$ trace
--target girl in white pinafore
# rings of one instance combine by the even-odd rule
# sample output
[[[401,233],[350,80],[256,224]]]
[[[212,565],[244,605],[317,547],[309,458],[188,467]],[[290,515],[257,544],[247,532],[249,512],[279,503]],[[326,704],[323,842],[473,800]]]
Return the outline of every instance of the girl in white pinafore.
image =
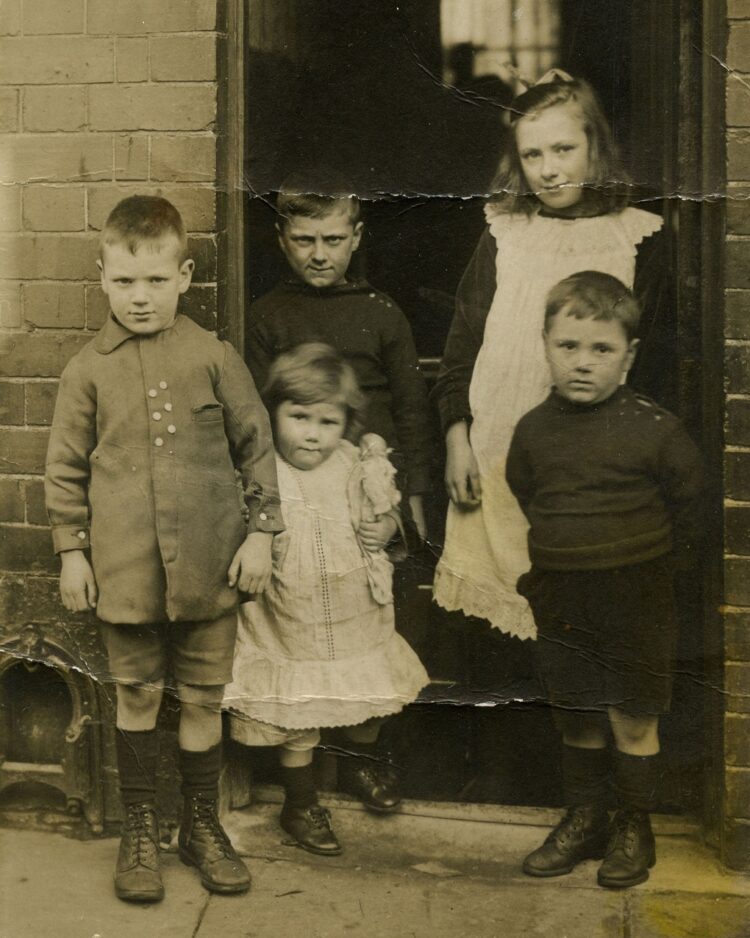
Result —
[[[414,700],[430,679],[417,656],[394,628],[392,569],[383,548],[398,529],[397,495],[383,440],[369,433],[358,448],[343,437],[354,433],[364,402],[352,369],[329,346],[309,342],[279,357],[272,367],[264,394],[274,428],[280,496],[286,530],[273,538],[273,573],[267,590],[242,607],[234,663],[234,682],[226,688],[224,707],[230,711],[232,738],[247,745],[281,746],[282,778],[287,795],[279,822],[301,847],[323,855],[341,852],[326,810],[317,804],[311,757],[322,727],[358,727],[395,713]]]
[[[537,635],[528,602],[515,591],[518,578],[530,568],[526,542],[528,525],[505,481],[505,460],[513,430],[520,417],[548,396],[550,381],[542,339],[544,301],[549,288],[572,273],[589,269],[609,273],[634,289],[638,297],[651,293],[644,306],[647,320],[659,314],[659,294],[663,277],[659,216],[628,206],[610,132],[591,87],[555,69],[513,103],[515,147],[502,160],[494,191],[502,193],[486,205],[487,229],[463,278],[435,392],[447,443],[446,483],[450,498],[445,547],[436,572],[434,598],[442,607],[482,618],[503,631],[523,639]],[[660,357],[654,341],[645,336],[646,356]]]

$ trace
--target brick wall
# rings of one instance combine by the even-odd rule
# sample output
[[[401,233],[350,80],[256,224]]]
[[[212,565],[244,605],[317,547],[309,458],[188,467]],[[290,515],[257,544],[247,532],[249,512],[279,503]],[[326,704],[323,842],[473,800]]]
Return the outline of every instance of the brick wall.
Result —
[[[727,176],[728,182],[725,293],[725,382],[726,398],[724,484],[725,500],[725,588],[725,756],[726,764],[724,857],[729,866],[746,867],[750,864],[750,200],[750,5],[750,0],[729,0],[727,107]]]
[[[125,194],[156,191],[173,200],[185,217],[197,270],[183,309],[208,328],[216,327],[217,289],[217,102],[220,98],[217,74],[217,45],[222,39],[214,0],[5,0],[0,5],[0,637],[10,635],[29,618],[45,622],[61,636],[80,636],[80,659],[99,651],[79,619],[68,617],[57,599],[55,576],[58,566],[52,552],[43,499],[42,472],[58,377],[67,360],[92,337],[108,312],[95,267],[97,234],[110,208]]]

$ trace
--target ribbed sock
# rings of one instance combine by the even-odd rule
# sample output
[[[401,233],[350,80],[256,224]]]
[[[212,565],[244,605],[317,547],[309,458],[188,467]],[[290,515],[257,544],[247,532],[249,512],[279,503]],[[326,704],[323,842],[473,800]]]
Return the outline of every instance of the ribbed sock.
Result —
[[[567,805],[597,804],[606,807],[609,793],[610,755],[607,748],[595,749],[580,748],[564,744],[562,751],[562,766],[564,797]]]
[[[651,813],[659,806],[662,772],[660,754],[645,756],[637,756],[615,751],[615,788],[618,806]]]
[[[155,801],[156,791],[156,774],[158,755],[158,737],[156,729],[145,731],[130,731],[117,728],[115,735],[117,760],[121,798],[124,805]]]
[[[181,791],[185,799],[198,796],[212,800],[218,800],[219,777],[222,763],[222,744],[218,743],[207,750],[198,752],[179,749],[179,762],[182,779]]]
[[[306,808],[318,803],[317,792],[312,763],[304,766],[292,767],[281,766],[281,775],[287,803],[292,807],[299,808]]]

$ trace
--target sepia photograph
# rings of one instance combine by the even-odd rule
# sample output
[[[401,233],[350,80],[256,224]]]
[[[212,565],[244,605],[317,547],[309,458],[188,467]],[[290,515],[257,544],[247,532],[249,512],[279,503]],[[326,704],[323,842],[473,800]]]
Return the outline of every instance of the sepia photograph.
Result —
[[[0,938],[750,938],[750,0],[0,0]]]

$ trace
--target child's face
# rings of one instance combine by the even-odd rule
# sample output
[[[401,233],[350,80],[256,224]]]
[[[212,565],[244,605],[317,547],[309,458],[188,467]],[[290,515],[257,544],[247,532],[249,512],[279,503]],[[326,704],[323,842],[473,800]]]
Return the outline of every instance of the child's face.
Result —
[[[116,243],[103,246],[101,260],[97,262],[100,270],[102,289],[108,297],[112,313],[119,323],[131,332],[142,335],[154,334],[170,327],[176,316],[179,297],[190,285],[194,264],[192,260],[180,261],[180,245],[177,236],[170,235],[157,240],[143,241],[133,255],[125,244]]]
[[[574,102],[568,102],[554,105],[533,116],[521,118],[516,125],[516,142],[519,158],[528,186],[545,206],[552,209],[565,209],[577,204],[583,196],[583,186],[589,174],[589,143],[579,108]]]
[[[279,244],[293,272],[308,285],[318,288],[325,288],[344,283],[353,252],[358,248],[361,238],[362,222],[353,225],[345,203],[343,207],[319,218],[292,216],[279,226]]]
[[[343,437],[346,429],[347,417],[346,407],[335,401],[326,401],[310,404],[300,404],[290,401],[283,401],[277,409],[275,416],[275,445],[280,455],[295,468],[302,470],[310,470],[322,464],[332,453]]]
[[[615,320],[578,319],[565,313],[564,309],[552,319],[543,335],[546,355],[551,371],[552,379],[558,393],[569,401],[580,404],[591,405],[604,401],[616,391],[633,362],[638,340],[629,340],[621,323]]]

